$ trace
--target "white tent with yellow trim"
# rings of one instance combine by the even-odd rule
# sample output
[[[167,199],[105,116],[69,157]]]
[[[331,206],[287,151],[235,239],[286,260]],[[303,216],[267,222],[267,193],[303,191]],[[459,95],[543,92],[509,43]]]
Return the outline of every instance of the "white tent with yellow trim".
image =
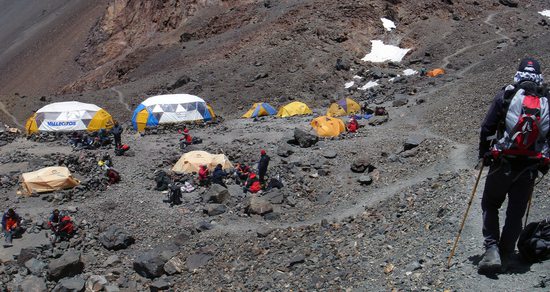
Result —
[[[198,172],[201,165],[206,165],[209,170],[213,170],[217,164],[221,164],[223,169],[229,169],[233,167],[232,163],[229,160],[224,154],[211,154],[205,151],[191,151],[182,155],[175,165],[173,166],[172,171],[179,173],[187,173]]]
[[[193,95],[185,94],[169,94],[150,97],[137,106],[133,113],[132,120],[133,128],[141,132],[148,127],[155,127],[160,124],[175,123],[181,123],[199,121],[209,121],[216,117],[212,107],[205,102],[202,98]]]
[[[40,131],[53,132],[66,132],[86,130],[89,131],[97,131],[103,128],[108,129],[113,128],[113,121],[112,117],[108,112],[96,105],[74,101],[52,103],[41,108],[28,119],[25,126],[28,134],[32,134]]]

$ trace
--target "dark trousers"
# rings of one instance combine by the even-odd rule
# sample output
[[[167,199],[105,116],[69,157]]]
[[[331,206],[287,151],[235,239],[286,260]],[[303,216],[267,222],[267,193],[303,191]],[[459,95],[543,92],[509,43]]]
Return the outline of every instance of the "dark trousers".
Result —
[[[21,235],[24,231],[25,230],[21,227],[17,227],[9,231],[5,230],[5,229],[3,230],[6,244],[7,243],[10,244],[12,243],[12,238],[21,236]]]
[[[490,167],[488,176],[486,179],[481,205],[483,213],[483,226],[484,246],[487,248],[491,246],[498,245],[501,251],[508,252],[514,251],[516,242],[522,230],[522,219],[525,213],[529,199],[533,193],[534,185],[537,174],[537,170],[531,167],[511,169],[508,164],[494,164]],[[505,221],[502,232],[500,234],[499,217],[499,210],[505,199],[508,194],[508,202]]]
[[[121,139],[121,135],[114,135],[114,139],[115,145],[116,148],[120,148],[122,146]]]

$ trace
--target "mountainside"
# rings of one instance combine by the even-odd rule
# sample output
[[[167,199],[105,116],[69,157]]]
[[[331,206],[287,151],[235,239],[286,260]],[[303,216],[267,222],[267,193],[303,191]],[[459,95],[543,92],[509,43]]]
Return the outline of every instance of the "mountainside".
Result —
[[[450,269],[446,262],[475,182],[479,126],[497,90],[512,82],[520,59],[529,55],[541,61],[544,76],[550,76],[550,17],[539,13],[550,9],[548,1],[360,0],[174,0],[152,1],[128,0],[21,0],[0,2],[0,122],[23,128],[26,119],[37,109],[52,102],[72,100],[94,103],[108,110],[124,127],[123,142],[131,146],[127,155],[114,157],[112,145],[94,149],[70,148],[67,135],[43,134],[28,137],[0,130],[0,210],[15,207],[28,231],[9,248],[0,247],[0,291],[19,291],[34,286],[48,292],[87,286],[89,291],[290,291],[548,291],[550,262],[526,263],[515,256],[509,269],[491,277],[476,273],[483,252],[480,199],[487,173],[485,169]],[[256,167],[261,148],[271,156],[268,175],[281,181],[284,187],[257,194],[245,193],[234,177],[226,180],[228,190],[200,187],[182,196],[182,205],[172,206],[163,201],[168,194],[155,189],[163,171],[182,181],[196,181],[197,174],[177,175],[170,171],[182,154],[196,149],[226,155],[230,161]],[[147,97],[167,93],[189,93],[204,98],[222,118],[210,123],[188,124],[192,136],[201,138],[203,143],[180,149],[178,126],[153,129],[141,136],[132,129],[130,119],[134,108]],[[361,120],[358,134],[345,133],[335,138],[307,139],[312,118],[325,114],[330,102],[348,96],[371,108],[384,107],[389,114]],[[67,166],[81,183],[77,188],[25,197],[15,196],[21,174],[54,165]],[[314,115],[300,117],[240,119],[253,102],[265,101],[277,107],[298,99],[310,105]],[[53,209],[68,211],[79,232],[72,239],[51,245],[46,220]],[[536,187],[528,221],[542,220],[550,214],[549,182],[545,176]],[[109,153],[123,180],[110,186],[98,161]],[[365,60],[383,55],[396,56],[400,49],[408,49],[402,60],[377,62]],[[438,77],[421,76],[420,71],[441,68],[446,72]],[[307,140],[314,146],[297,145],[296,137]],[[396,25],[386,30],[382,17]],[[380,42],[388,46],[374,53]]]

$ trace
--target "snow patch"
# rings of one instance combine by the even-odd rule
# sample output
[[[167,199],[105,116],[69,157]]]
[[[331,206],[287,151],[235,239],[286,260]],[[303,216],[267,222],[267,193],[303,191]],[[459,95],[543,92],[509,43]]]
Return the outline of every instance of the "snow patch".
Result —
[[[363,78],[363,77],[358,75],[354,75],[353,78],[353,79],[357,79],[362,80]]]
[[[396,28],[396,26],[394,22],[386,18],[381,18],[381,20],[385,29],[388,31],[390,31]]]
[[[371,40],[372,48],[371,53],[368,54],[361,60],[377,63],[389,61],[400,62],[404,57],[411,49],[403,49],[396,46],[390,45],[386,45],[380,40]]]
[[[538,13],[542,15],[550,18],[550,10],[543,10],[545,11],[541,11]]]
[[[418,74],[418,71],[411,69],[405,69],[403,72],[403,73],[405,76],[409,76]]]
[[[368,82],[363,86],[358,89],[362,90],[366,90],[373,87],[378,86],[378,82],[376,81],[370,81]]]
[[[356,83],[354,81],[350,81],[350,82],[345,83],[345,87],[346,89],[351,87]]]

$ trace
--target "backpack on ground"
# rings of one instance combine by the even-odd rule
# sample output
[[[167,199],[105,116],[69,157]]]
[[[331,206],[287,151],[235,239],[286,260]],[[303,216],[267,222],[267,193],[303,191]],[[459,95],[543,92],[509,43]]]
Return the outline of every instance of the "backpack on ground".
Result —
[[[506,156],[515,156],[539,158],[548,152],[546,144],[546,136],[550,127],[550,122],[548,101],[546,97],[541,97],[533,90],[528,90],[513,86],[509,86],[505,89],[503,105],[503,121],[499,127],[498,140],[494,146],[495,150]]]
[[[537,262],[550,259],[550,218],[548,218],[539,222],[535,222],[529,223],[520,235],[517,245],[520,253],[524,259],[530,262]]]

